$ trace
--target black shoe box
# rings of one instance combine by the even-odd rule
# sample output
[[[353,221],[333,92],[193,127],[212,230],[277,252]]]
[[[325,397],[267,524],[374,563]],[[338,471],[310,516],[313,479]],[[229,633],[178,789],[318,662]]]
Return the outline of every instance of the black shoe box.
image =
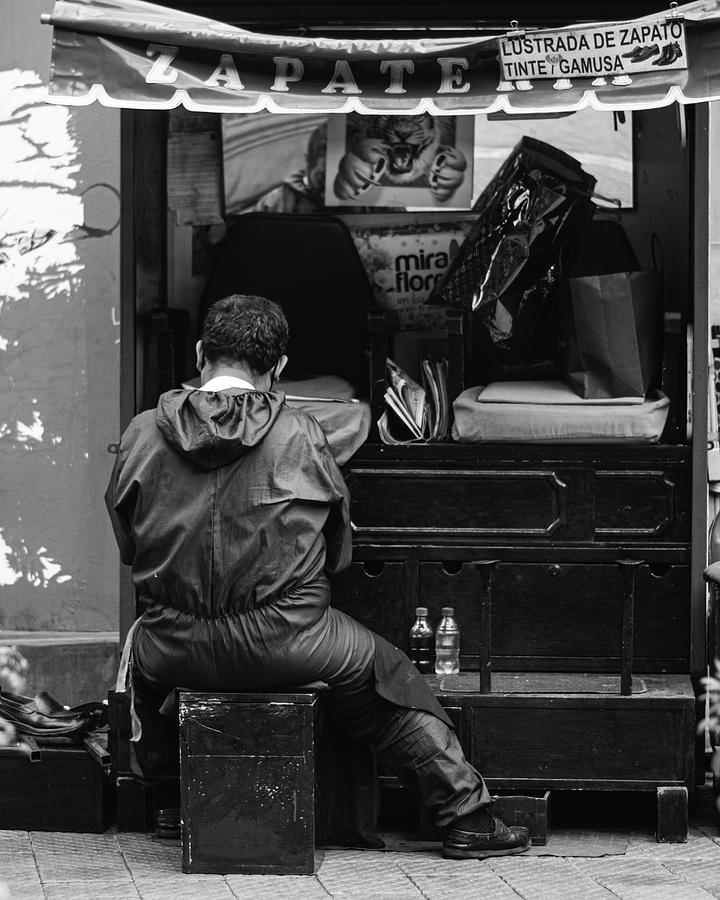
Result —
[[[107,770],[84,746],[67,739],[55,739],[52,745],[33,745],[31,750],[26,746],[0,747],[0,830],[47,831],[85,833],[102,833],[112,824],[114,817],[114,794]]]

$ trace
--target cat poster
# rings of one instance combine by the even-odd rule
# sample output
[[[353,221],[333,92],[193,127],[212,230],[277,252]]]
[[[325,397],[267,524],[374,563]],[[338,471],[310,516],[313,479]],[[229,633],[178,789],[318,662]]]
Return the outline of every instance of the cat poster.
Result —
[[[391,115],[370,115],[350,114],[328,116],[325,206],[422,209],[467,210],[471,204],[473,182],[474,116]]]

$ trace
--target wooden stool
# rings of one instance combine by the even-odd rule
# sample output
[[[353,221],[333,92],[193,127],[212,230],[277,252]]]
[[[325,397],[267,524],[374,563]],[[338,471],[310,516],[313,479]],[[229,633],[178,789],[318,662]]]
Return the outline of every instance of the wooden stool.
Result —
[[[180,691],[179,704],[183,872],[222,874],[312,874],[316,869],[315,841],[317,792],[315,763],[318,725],[319,697],[313,690],[279,693],[211,693]]]

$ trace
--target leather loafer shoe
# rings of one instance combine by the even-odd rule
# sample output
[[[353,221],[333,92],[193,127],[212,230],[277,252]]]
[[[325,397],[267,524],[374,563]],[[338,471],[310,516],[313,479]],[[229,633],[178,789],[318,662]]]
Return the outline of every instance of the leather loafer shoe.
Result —
[[[632,56],[630,58],[630,63],[636,63],[645,61],[651,57],[660,53],[657,43],[647,46],[645,46]]]
[[[499,819],[494,817],[494,832],[470,832],[452,828],[448,830],[442,849],[442,856],[451,859],[483,859],[489,857],[520,854],[530,848],[530,841],[528,829],[521,826],[508,827]]]
[[[95,728],[101,727],[107,723],[107,707],[102,702],[96,701],[87,702],[73,707],[66,707],[59,702],[45,690],[36,694],[33,700],[36,710],[42,714],[55,719],[75,719],[79,716],[93,718]]]
[[[38,707],[33,699],[4,691],[0,691],[0,715],[15,725],[18,732],[37,737],[70,736],[83,733],[97,727],[98,717],[94,714],[85,714],[68,709],[63,716],[44,714]]]

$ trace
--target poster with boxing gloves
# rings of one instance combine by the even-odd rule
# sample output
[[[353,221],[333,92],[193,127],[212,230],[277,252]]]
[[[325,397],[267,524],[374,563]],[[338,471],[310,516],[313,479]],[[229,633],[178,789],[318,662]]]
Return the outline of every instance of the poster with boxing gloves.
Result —
[[[353,113],[328,117],[325,206],[465,210],[470,209],[473,183],[474,121],[472,116],[388,115],[363,115]]]

